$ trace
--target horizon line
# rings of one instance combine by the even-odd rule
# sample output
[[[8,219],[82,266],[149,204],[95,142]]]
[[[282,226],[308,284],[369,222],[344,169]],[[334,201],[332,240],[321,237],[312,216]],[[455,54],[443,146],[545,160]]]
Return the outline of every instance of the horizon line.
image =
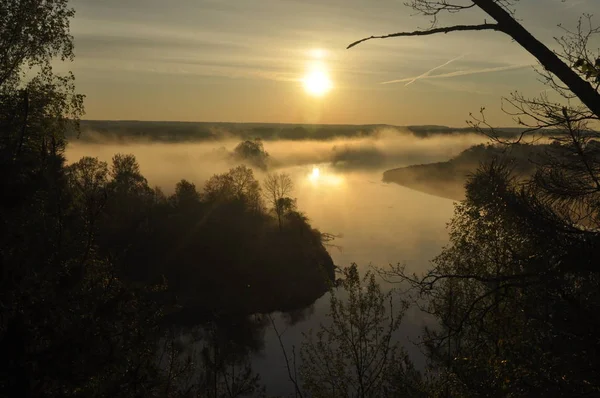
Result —
[[[153,120],[131,119],[80,119],[81,122],[113,122],[126,123],[130,122],[153,123],[178,123],[201,124],[219,124],[262,125],[278,125],[301,126],[382,126],[403,128],[420,127],[445,128],[448,129],[473,129],[473,126],[465,125],[461,127],[448,125],[430,124],[410,124],[404,125],[385,123],[312,123],[290,122],[238,122],[216,121],[193,121],[171,120]],[[522,126],[501,126],[496,128],[522,128]]]

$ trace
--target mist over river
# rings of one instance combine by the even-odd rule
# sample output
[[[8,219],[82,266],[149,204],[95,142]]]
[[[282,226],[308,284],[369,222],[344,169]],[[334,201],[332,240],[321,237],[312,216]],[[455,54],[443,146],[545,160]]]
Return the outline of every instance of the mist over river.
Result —
[[[447,199],[439,198],[396,185],[381,183],[381,171],[374,170],[369,172],[343,173],[344,183],[330,189],[320,186],[314,186],[311,181],[301,180],[302,171],[298,171],[299,177],[297,196],[303,210],[309,215],[314,226],[324,231],[344,235],[335,242],[341,246],[340,251],[332,247],[329,251],[336,265],[347,266],[355,261],[363,272],[371,266],[383,267],[390,264],[405,263],[408,270],[418,273],[427,269],[429,262],[447,241],[446,225],[453,213],[453,202]],[[266,330],[264,352],[255,358],[255,370],[261,373],[263,381],[267,384],[269,393],[281,394],[290,392],[291,385],[287,378],[284,358],[274,331],[270,328]],[[286,329],[284,320],[277,316],[279,331],[286,330],[282,339],[290,352],[292,345],[300,347],[303,333],[312,328],[317,328],[328,310],[329,299],[327,294],[315,303],[312,315],[305,320]],[[405,316],[399,337],[418,367],[423,366],[423,358],[418,349],[411,341],[415,341],[426,321],[424,315],[415,309],[410,309]]]
[[[467,135],[429,139],[419,139],[399,134],[389,134],[367,140],[359,139],[339,141],[268,141],[263,144],[273,160],[269,171],[285,172],[292,177],[295,187],[292,196],[297,199],[298,208],[307,215],[312,226],[324,232],[340,236],[333,242],[337,247],[330,247],[329,251],[336,265],[342,267],[357,263],[362,273],[372,266],[381,267],[399,263],[405,264],[409,271],[420,273],[429,268],[429,261],[438,254],[448,240],[446,225],[453,213],[453,202],[396,185],[381,182],[383,172],[388,168],[446,160],[484,139]],[[235,165],[224,154],[231,150],[240,140],[200,143],[155,143],[149,142],[115,143],[90,143],[74,141],[67,148],[67,162],[74,162],[82,156],[92,156],[108,162],[115,153],[131,153],[135,155],[150,186],[158,186],[167,194],[172,193],[176,182],[184,178],[194,183],[200,192],[205,181],[214,174],[225,172]],[[253,363],[254,371],[258,372],[270,395],[293,393],[293,386],[288,380],[282,351],[273,329],[268,327],[264,335],[264,349],[254,355]],[[326,295],[316,301],[307,318],[289,326],[279,313],[274,317],[289,355],[294,345],[297,353],[302,340],[302,333],[319,326],[328,310],[328,297]],[[423,357],[414,343],[428,319],[416,309],[410,309],[405,316],[399,338],[418,367],[423,367]],[[256,178],[261,182],[266,175],[263,171],[255,170]],[[343,162],[339,161],[339,153],[344,153]]]

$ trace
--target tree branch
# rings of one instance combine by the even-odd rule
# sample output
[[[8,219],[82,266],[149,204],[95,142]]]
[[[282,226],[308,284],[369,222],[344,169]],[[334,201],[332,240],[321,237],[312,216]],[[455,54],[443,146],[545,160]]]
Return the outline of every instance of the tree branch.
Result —
[[[292,375],[292,371],[290,367],[290,362],[288,358],[286,350],[282,340],[282,336],[278,330],[274,320],[270,314],[267,316],[270,321],[274,331],[278,339],[285,361],[288,375],[288,379],[291,381],[294,386],[295,392],[295,396],[298,397],[303,398],[302,391],[298,383],[297,378]],[[293,360],[294,358],[294,374],[296,374],[295,361],[295,347],[293,350],[294,355]]]
[[[373,39],[382,39],[396,37],[424,36],[442,33],[447,33],[461,31],[480,31],[485,30],[502,31],[501,27],[497,24],[484,23],[479,25],[457,25],[448,27],[428,29],[429,30],[422,30],[410,32],[401,32],[378,36],[372,36],[358,40],[347,46],[347,50],[363,42]]]

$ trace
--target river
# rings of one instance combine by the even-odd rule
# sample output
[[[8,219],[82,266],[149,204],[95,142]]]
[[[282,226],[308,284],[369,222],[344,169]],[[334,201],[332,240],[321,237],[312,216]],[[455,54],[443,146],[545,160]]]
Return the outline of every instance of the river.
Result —
[[[357,263],[362,273],[373,267],[385,267],[391,264],[404,263],[409,271],[419,273],[426,270],[448,240],[446,225],[453,215],[453,201],[415,191],[398,185],[381,183],[383,171],[388,168],[446,160],[483,139],[464,136],[449,137],[430,140],[394,135],[392,139],[336,143],[328,141],[301,142],[278,141],[265,143],[265,147],[278,162],[274,171],[288,173],[294,181],[295,187],[293,195],[297,200],[298,209],[307,215],[312,226],[324,232],[340,236],[329,249],[335,264],[342,267]],[[66,152],[68,162],[76,161],[82,156],[94,156],[107,161],[116,153],[131,153],[136,156],[141,170],[151,186],[158,186],[168,194],[172,192],[176,182],[183,178],[193,182],[200,190],[206,180],[214,174],[227,171],[233,164],[223,159],[224,151],[232,149],[236,142],[187,143],[175,144],[153,143],[88,143],[75,141],[70,144]],[[264,349],[253,356],[253,370],[259,373],[269,395],[286,396],[294,391],[287,377],[285,362],[279,342],[272,328],[267,328],[264,333]],[[288,328],[279,313],[274,318],[283,334],[282,341],[289,352],[295,345],[298,352],[305,332],[318,326],[326,317],[329,302],[327,294],[315,302],[312,315]],[[419,368],[424,366],[424,357],[414,344],[426,323],[432,321],[415,309],[410,309],[405,315],[398,338]],[[335,167],[328,157],[340,146],[352,149],[356,162],[345,168]],[[374,148],[376,155],[386,158],[388,162],[375,169],[372,163]],[[265,175],[257,170],[256,176],[260,181]]]
[[[329,169],[326,165],[315,165],[312,169],[305,166],[284,170],[295,177],[298,207],[310,217],[312,225],[322,231],[343,236],[334,242],[341,247],[328,249],[337,266],[347,266],[355,262],[363,273],[373,267],[385,267],[391,264],[403,263],[410,272],[424,272],[430,265],[430,260],[437,255],[448,240],[446,225],[453,213],[453,201],[436,197],[393,184],[380,183],[383,170],[339,173]],[[294,392],[288,378],[285,362],[279,342],[273,329],[269,327],[265,333],[265,350],[253,358],[254,370],[260,373],[270,395],[284,395]],[[315,303],[313,312],[307,319],[287,328],[281,316],[274,316],[280,332],[286,330],[281,339],[289,352],[294,345],[298,350],[303,339],[302,334],[313,328],[317,328],[327,314],[329,299],[328,294]],[[422,368],[424,364],[423,356],[414,344],[427,320],[417,309],[410,309],[404,318],[398,339],[405,347],[418,367]],[[319,177],[315,179],[314,167],[319,167]]]

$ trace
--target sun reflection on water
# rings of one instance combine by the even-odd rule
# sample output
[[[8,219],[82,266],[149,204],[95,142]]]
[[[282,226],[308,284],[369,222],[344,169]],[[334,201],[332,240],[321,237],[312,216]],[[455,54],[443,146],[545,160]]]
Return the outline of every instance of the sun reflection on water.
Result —
[[[325,170],[322,170],[322,168],[317,166],[313,166],[312,171],[308,174],[307,178],[312,184],[316,186],[318,185],[337,186],[342,184],[344,180],[341,176]]]

